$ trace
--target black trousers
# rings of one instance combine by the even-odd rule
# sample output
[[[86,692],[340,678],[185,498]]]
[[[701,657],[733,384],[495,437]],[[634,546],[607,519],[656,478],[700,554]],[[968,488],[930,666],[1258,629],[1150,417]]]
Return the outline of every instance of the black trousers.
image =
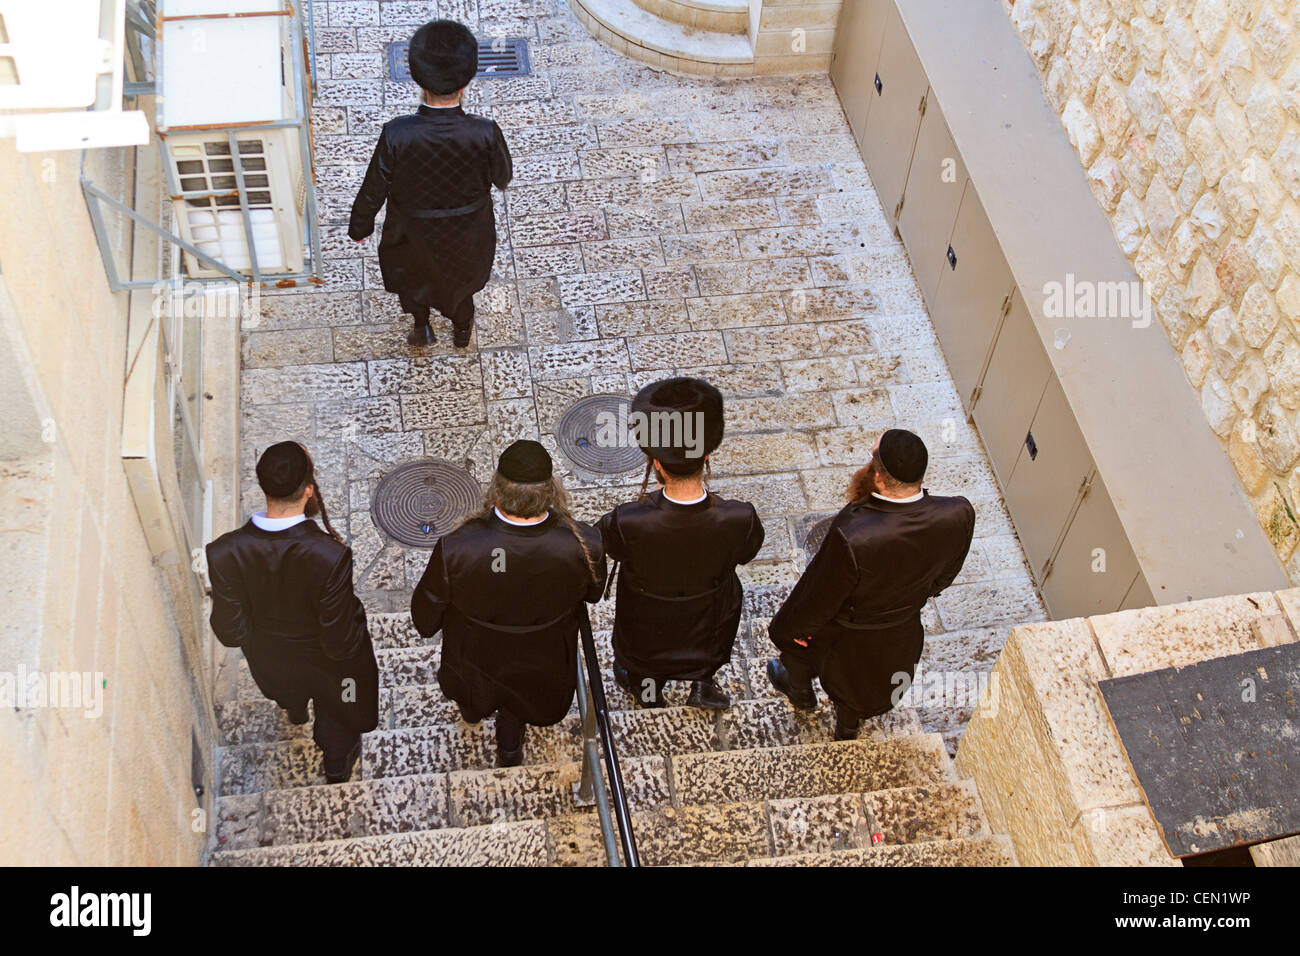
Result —
[[[499,751],[517,751],[522,745],[525,723],[511,712],[500,708],[496,713],[495,733],[497,746]],[[476,724],[490,714],[478,714],[467,710],[461,707],[461,716],[467,723]]]
[[[629,670],[628,675],[630,685],[633,689],[638,700],[643,704],[652,705],[658,703],[665,703],[664,694],[669,680],[649,677]],[[713,680],[717,671],[700,680],[703,684]]]
[[[283,709],[291,711],[303,709],[311,702],[313,714],[313,738],[328,763],[341,763],[360,741],[363,732],[358,727],[364,725],[367,730],[374,729],[378,695],[377,678],[372,675],[373,685],[360,688],[361,703],[341,704],[334,688],[321,689],[319,682],[308,683],[302,679],[302,672],[311,668],[279,655],[260,652],[254,648],[244,648],[245,656],[255,682],[264,695]],[[362,708],[354,714],[339,709]]]
[[[313,739],[323,753],[325,761],[330,764],[342,762],[361,740],[361,734],[351,729],[335,717],[328,707],[321,707],[318,702],[314,707]]]
[[[813,678],[819,676],[812,661],[803,654],[786,650],[781,653],[781,662],[794,685],[810,684]],[[845,731],[851,730],[856,731],[863,719],[887,712],[881,711],[875,714],[865,714],[835,702],[834,703],[837,727]],[[804,650],[801,646],[799,650]]]
[[[461,301],[448,317],[457,331],[465,331],[472,328],[475,311],[473,295],[471,294]],[[410,298],[403,294],[399,294],[399,301],[402,311],[412,315],[417,326],[429,324],[432,308],[428,305]]]

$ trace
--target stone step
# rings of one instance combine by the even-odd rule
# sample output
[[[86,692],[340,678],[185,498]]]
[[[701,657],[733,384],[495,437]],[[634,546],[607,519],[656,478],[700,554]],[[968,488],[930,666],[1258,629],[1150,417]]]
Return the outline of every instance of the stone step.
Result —
[[[394,613],[385,616],[381,627],[371,627],[382,687],[434,683],[440,658],[440,632],[428,641],[421,640],[409,622],[409,615]],[[756,618],[752,621],[742,621],[733,651],[733,662],[719,672],[718,679],[726,690],[730,686],[743,696],[749,696],[750,691],[744,679],[750,665],[740,663],[757,660],[764,666],[768,658],[779,653],[767,638],[767,618]],[[613,680],[612,613],[609,621],[593,621],[593,636],[607,691],[611,699],[618,697],[632,705]],[[238,663],[237,699],[250,701],[264,699],[252,678],[246,659],[241,656]],[[665,696],[672,703],[683,702],[690,690],[687,683],[678,681],[669,683]],[[755,672],[761,679],[754,689],[755,696],[763,696],[770,688],[760,666]]]
[[[829,742],[832,738],[833,716],[826,706],[809,715],[795,710],[782,698],[735,702],[730,709],[713,713],[682,707],[611,712],[611,725],[620,759],[642,756],[670,757],[695,753]],[[476,726],[452,720],[364,734],[362,755],[355,772],[356,779],[401,776],[496,767],[495,719],[489,718]],[[219,759],[221,796],[321,784],[320,754],[310,736],[309,726],[295,727],[286,722],[282,725],[295,733],[292,737],[235,744],[221,748]],[[550,727],[529,727],[525,733],[525,764],[569,763],[581,756],[581,720],[575,708],[563,721]],[[863,723],[861,739],[870,741],[912,737],[922,732],[916,713],[901,709]],[[263,703],[262,713],[280,713],[272,702]],[[441,716],[454,707],[447,703]]]
[[[336,785],[319,785],[221,797],[218,802],[217,846],[224,850],[347,839],[395,833],[453,827],[456,823],[450,812],[447,774],[426,774],[370,780],[356,780]]]
[[[883,844],[867,848],[859,848],[751,859],[746,862],[747,866],[828,867],[1003,867],[1017,865],[1009,837],[994,835],[907,844]]]
[[[209,866],[545,866],[550,860],[547,824],[541,820],[464,828],[451,828],[287,845],[216,851],[211,856]]]
[[[672,756],[670,764],[676,798],[681,805],[697,805],[738,801],[813,796],[835,793],[876,791],[912,786],[932,786],[957,780],[939,734],[922,734],[879,740],[861,740],[734,751],[687,754]]]
[[[506,768],[409,775],[354,780],[342,785],[315,785],[225,796],[218,800],[217,844],[222,850],[354,838],[420,830],[470,826],[555,817],[580,812],[573,787],[581,780],[580,761]],[[656,756],[620,760],[628,805],[634,810],[647,810],[671,805],[664,757]]]
[[[638,7],[657,17],[683,26],[711,32],[748,35],[749,25],[749,0],[633,0]]]
[[[950,783],[937,786],[899,788],[878,793],[846,793],[776,800],[740,801],[633,811],[632,824],[642,865],[653,866],[700,864],[741,864],[751,859],[871,850],[898,843],[944,843],[987,836],[988,831],[972,786],[967,783]],[[604,866],[605,855],[597,817],[587,814],[552,819],[549,823],[557,865]]]
[[[752,72],[754,57],[746,26],[744,33],[721,32],[684,25],[655,15],[631,0],[574,0],[571,9],[596,37],[618,52],[657,68],[677,73],[706,73],[747,74]]]
[[[465,846],[474,844],[465,834],[528,821],[546,822],[555,864],[604,866],[605,858],[598,818],[591,808],[579,810],[573,803],[572,786],[579,778],[580,764],[540,768],[519,768],[388,779],[222,799],[215,864],[248,865],[273,860],[276,866],[362,861],[380,864],[423,861],[424,853],[446,851],[447,843],[420,839],[429,830],[448,830]],[[988,835],[971,781],[882,791],[680,807],[671,806],[661,758],[626,761],[629,799],[638,847],[644,864],[737,863],[776,856],[819,857],[854,850],[891,849],[899,843],[951,843]],[[466,865],[510,865],[495,853],[486,857],[457,857]]]

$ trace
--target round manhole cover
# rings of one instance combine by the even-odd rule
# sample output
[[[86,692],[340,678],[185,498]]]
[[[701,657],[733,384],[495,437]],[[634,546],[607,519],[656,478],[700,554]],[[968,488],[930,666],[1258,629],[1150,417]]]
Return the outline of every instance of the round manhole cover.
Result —
[[[816,522],[809,530],[805,538],[803,547],[810,560],[818,552],[825,539],[835,517],[831,516]]]
[[[583,470],[600,474],[619,474],[644,467],[645,459],[628,426],[628,414],[632,399],[616,394],[597,394],[578,400],[563,414],[556,425],[555,436],[559,448],[574,465]]]
[[[453,529],[462,518],[480,505],[482,492],[472,476],[464,469],[440,461],[417,461],[398,466],[382,478],[373,496],[371,510],[372,520],[390,537],[405,545],[422,548],[432,547],[440,536]]]

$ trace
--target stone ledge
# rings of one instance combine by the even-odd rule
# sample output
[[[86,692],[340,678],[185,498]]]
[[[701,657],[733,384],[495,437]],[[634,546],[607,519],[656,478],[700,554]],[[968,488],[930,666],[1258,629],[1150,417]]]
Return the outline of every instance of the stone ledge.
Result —
[[[1151,866],[1179,864],[1168,852],[1143,799],[1097,686],[1099,680],[1189,664],[1296,640],[1300,618],[1300,589],[1243,594],[1077,619],[1014,626],[994,669],[990,685],[960,742],[955,765],[959,777],[974,779],[993,833],[1009,835],[1021,865]]]

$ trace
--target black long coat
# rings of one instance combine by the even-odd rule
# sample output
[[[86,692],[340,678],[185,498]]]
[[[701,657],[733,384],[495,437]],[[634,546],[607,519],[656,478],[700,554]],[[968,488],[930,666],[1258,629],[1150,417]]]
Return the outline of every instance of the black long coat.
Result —
[[[764,541],[764,529],[752,504],[711,495],[699,504],[682,505],[667,499],[661,488],[642,501],[622,504],[602,518],[600,527],[607,555],[620,562],[613,640],[615,660],[632,674],[657,680],[704,680],[729,661],[741,616],[743,590],[735,569],[753,559]]]
[[[437,108],[421,105],[416,113],[395,118],[385,124],[351,211],[349,237],[360,241],[373,233],[377,213],[387,200],[388,209],[379,246],[380,267],[386,289],[449,315],[468,297],[482,289],[490,277],[497,241],[490,186],[505,189],[512,177],[512,158],[499,126],[491,119],[465,113],[461,107]]]
[[[282,531],[263,531],[251,521],[207,544],[206,553],[213,593],[210,623],[219,641],[227,647],[241,647],[255,681],[266,696],[287,706],[313,699],[319,716],[322,707],[347,728],[362,733],[375,729],[378,721],[378,674],[364,607],[353,591],[353,553],[309,519]],[[348,686],[355,689],[355,700],[349,700]]]
[[[599,601],[605,580],[605,560],[596,529],[578,522],[593,559],[594,577],[574,534],[554,514],[536,525],[513,525],[492,514],[473,519],[438,540],[411,601],[412,619],[418,631],[427,638],[442,629],[442,652],[438,680],[446,697],[457,702],[467,717],[477,720],[503,708],[530,725],[550,725],[562,720],[573,702],[576,686],[578,616],[583,602]]]
[[[927,493],[915,503],[894,502],[869,496],[844,508],[835,518],[820,549],[769,626],[769,636],[780,649],[812,662],[829,697],[863,716],[874,716],[892,709],[895,689],[902,693],[910,683],[923,648],[924,633],[920,613],[925,602],[951,584],[964,563],[972,539],[975,514],[966,498],[933,496]],[[795,644],[794,639],[809,639],[807,649]],[[895,678],[906,673],[906,684]]]

